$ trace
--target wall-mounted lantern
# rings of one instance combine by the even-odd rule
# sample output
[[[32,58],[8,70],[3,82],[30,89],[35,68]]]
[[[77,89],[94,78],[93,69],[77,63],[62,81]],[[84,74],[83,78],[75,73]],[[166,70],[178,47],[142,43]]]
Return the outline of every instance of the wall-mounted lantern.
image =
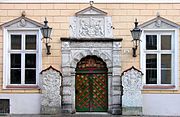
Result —
[[[50,36],[51,34],[52,28],[50,28],[47,24],[48,22],[46,18],[45,17],[44,25],[41,29],[41,31],[43,38],[42,38],[45,43],[46,49],[47,49],[47,53],[45,54],[50,55],[51,53],[50,52],[50,48],[51,46],[49,44],[51,39],[52,40]]]
[[[136,18],[134,25],[135,23],[135,27],[132,31],[131,29],[131,33],[133,40],[132,39],[133,43],[133,49],[132,47],[133,53],[133,57],[134,57],[138,56],[136,55],[136,51],[138,47],[138,42],[140,42],[140,38],[142,31],[138,26],[138,23]]]

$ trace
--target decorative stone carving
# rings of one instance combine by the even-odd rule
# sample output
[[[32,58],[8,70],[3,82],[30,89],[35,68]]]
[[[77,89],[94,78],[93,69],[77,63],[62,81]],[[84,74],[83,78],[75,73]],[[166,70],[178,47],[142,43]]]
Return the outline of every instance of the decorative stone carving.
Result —
[[[159,20],[156,20],[155,26],[160,27],[161,27],[161,20],[157,19]]]
[[[3,27],[16,29],[17,28],[21,28],[19,27],[23,28],[21,27],[26,28],[38,28],[43,27],[43,24],[37,22],[24,16],[20,16],[22,17],[19,17],[10,21],[5,23],[1,25]]]
[[[77,33],[77,29],[76,31],[77,27],[77,19],[73,17],[70,17],[70,37],[77,37],[76,35]]]
[[[179,28],[180,26],[180,25],[177,24],[169,20],[162,17],[157,13],[157,17],[155,17],[155,18],[148,21],[138,26],[141,28],[144,29],[166,29]]]
[[[19,23],[19,27],[25,27],[26,25],[26,23],[25,19],[21,19]]]
[[[160,15],[158,11],[157,13],[157,19],[155,23],[156,28],[157,27],[161,27],[161,20],[159,19]]]
[[[106,16],[107,14],[107,13],[92,6],[91,6],[87,8],[82,10],[82,11],[77,12],[75,17],[71,17],[70,20],[70,37],[73,38],[102,38],[113,37],[112,34],[112,24],[111,17]]]
[[[73,38],[110,38],[114,37],[112,35],[112,25],[111,18],[106,16],[102,17],[96,17],[98,16],[94,17],[92,16],[90,17],[71,17],[70,22],[71,20],[70,25],[70,37]]]
[[[142,96],[141,92],[142,88],[142,74],[143,76],[142,72],[133,67],[131,67],[131,68],[123,72],[122,77],[123,94],[122,98],[123,114],[133,114],[137,115],[141,114],[142,102]]]
[[[69,42],[62,42],[62,47],[65,48],[69,48],[70,47]]]
[[[79,18],[79,36],[82,37],[104,37],[104,32],[105,34],[104,29],[104,18],[100,18],[91,17],[87,18]]]
[[[114,42],[113,45],[114,48],[116,48],[120,49],[121,45],[121,43],[119,42]]]
[[[60,104],[61,99],[60,94],[61,78],[61,74],[58,70],[54,69],[51,65],[50,67],[42,71],[40,77],[40,85],[42,93],[41,98],[41,113],[44,114],[55,114],[59,112],[60,112],[60,108],[61,102]]]
[[[113,33],[112,29],[113,29],[112,21],[111,17],[105,17],[106,25],[105,24],[105,29],[106,33],[105,31],[105,37],[109,37],[112,38],[113,37]]]
[[[81,58],[88,56],[86,55],[96,55],[98,57],[102,58],[105,62],[109,60],[111,62],[106,66],[112,66],[112,58],[109,56],[111,56],[111,52],[113,52],[105,49],[103,50],[102,48],[102,51],[94,48],[95,49],[91,48],[93,51],[89,50],[90,49],[85,49],[83,48],[82,50],[78,50],[74,51],[73,50],[71,51],[72,53],[71,52],[72,59],[70,63],[71,63],[71,66],[76,67],[77,62],[78,62],[82,59]],[[101,44],[98,45],[101,46]],[[75,61],[76,63],[74,63]],[[74,65],[76,66],[73,66]]]

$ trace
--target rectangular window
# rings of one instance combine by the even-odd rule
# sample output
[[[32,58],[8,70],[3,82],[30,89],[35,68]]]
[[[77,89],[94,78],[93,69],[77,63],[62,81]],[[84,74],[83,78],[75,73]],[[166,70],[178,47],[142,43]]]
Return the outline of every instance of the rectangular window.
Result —
[[[16,85],[24,85],[37,84],[37,79],[36,81],[37,73],[37,35],[33,33],[23,33],[19,34],[13,33],[14,34],[10,34],[10,43],[11,41],[9,53],[10,57],[10,63],[9,67],[10,67],[9,79],[9,84]]]
[[[9,99],[0,99],[0,114],[3,113],[10,113],[10,104]]]
[[[161,33],[157,33],[155,34],[148,34],[145,36],[146,44],[145,56],[146,58],[146,74],[145,72],[146,80],[146,84],[172,84],[172,63],[173,51],[171,46],[172,42],[172,34]]]

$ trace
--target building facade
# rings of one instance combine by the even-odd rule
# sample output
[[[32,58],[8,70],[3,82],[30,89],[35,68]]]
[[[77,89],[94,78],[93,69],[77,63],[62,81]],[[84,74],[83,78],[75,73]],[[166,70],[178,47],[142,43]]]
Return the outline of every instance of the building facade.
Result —
[[[27,2],[18,0],[16,1],[1,1],[0,4],[0,56],[0,113],[21,114],[53,114],[61,112],[73,113],[74,114],[84,112],[102,112],[114,114],[134,115],[156,115],[179,116],[180,112],[179,65],[179,53],[180,3],[177,1],[150,1],[146,2],[138,0],[136,2],[130,1],[107,1],[103,2],[95,1],[94,2],[84,1],[69,2],[65,1],[35,1]],[[134,58],[132,49],[133,45],[131,31],[134,27],[135,18],[139,22],[138,26],[142,31],[136,54]],[[53,27],[49,46],[51,54],[47,54],[47,50],[41,31],[46,16],[49,27]]]

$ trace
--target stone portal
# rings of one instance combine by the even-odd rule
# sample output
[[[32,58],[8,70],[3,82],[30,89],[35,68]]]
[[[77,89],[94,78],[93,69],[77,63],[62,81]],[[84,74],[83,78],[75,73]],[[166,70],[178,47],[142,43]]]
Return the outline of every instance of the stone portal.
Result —
[[[107,104],[108,106],[106,110],[107,111],[113,114],[121,114],[121,84],[120,80],[121,70],[121,65],[120,61],[121,61],[120,55],[121,47],[121,43],[122,39],[114,39],[112,33],[112,24],[111,17],[107,16],[107,13],[101,10],[96,8],[91,5],[91,6],[80,11],[74,14],[76,15],[70,18],[70,38],[61,38],[62,48],[62,67],[63,81],[62,85],[63,89],[62,96],[62,108],[64,112],[69,112],[74,113],[79,110],[76,107],[76,92],[75,88],[76,82],[75,84],[76,76],[76,68],[79,61],[83,58],[90,56],[95,56],[102,59],[106,65],[107,69],[107,74],[108,83],[106,87],[108,96],[107,95],[108,100]]]

